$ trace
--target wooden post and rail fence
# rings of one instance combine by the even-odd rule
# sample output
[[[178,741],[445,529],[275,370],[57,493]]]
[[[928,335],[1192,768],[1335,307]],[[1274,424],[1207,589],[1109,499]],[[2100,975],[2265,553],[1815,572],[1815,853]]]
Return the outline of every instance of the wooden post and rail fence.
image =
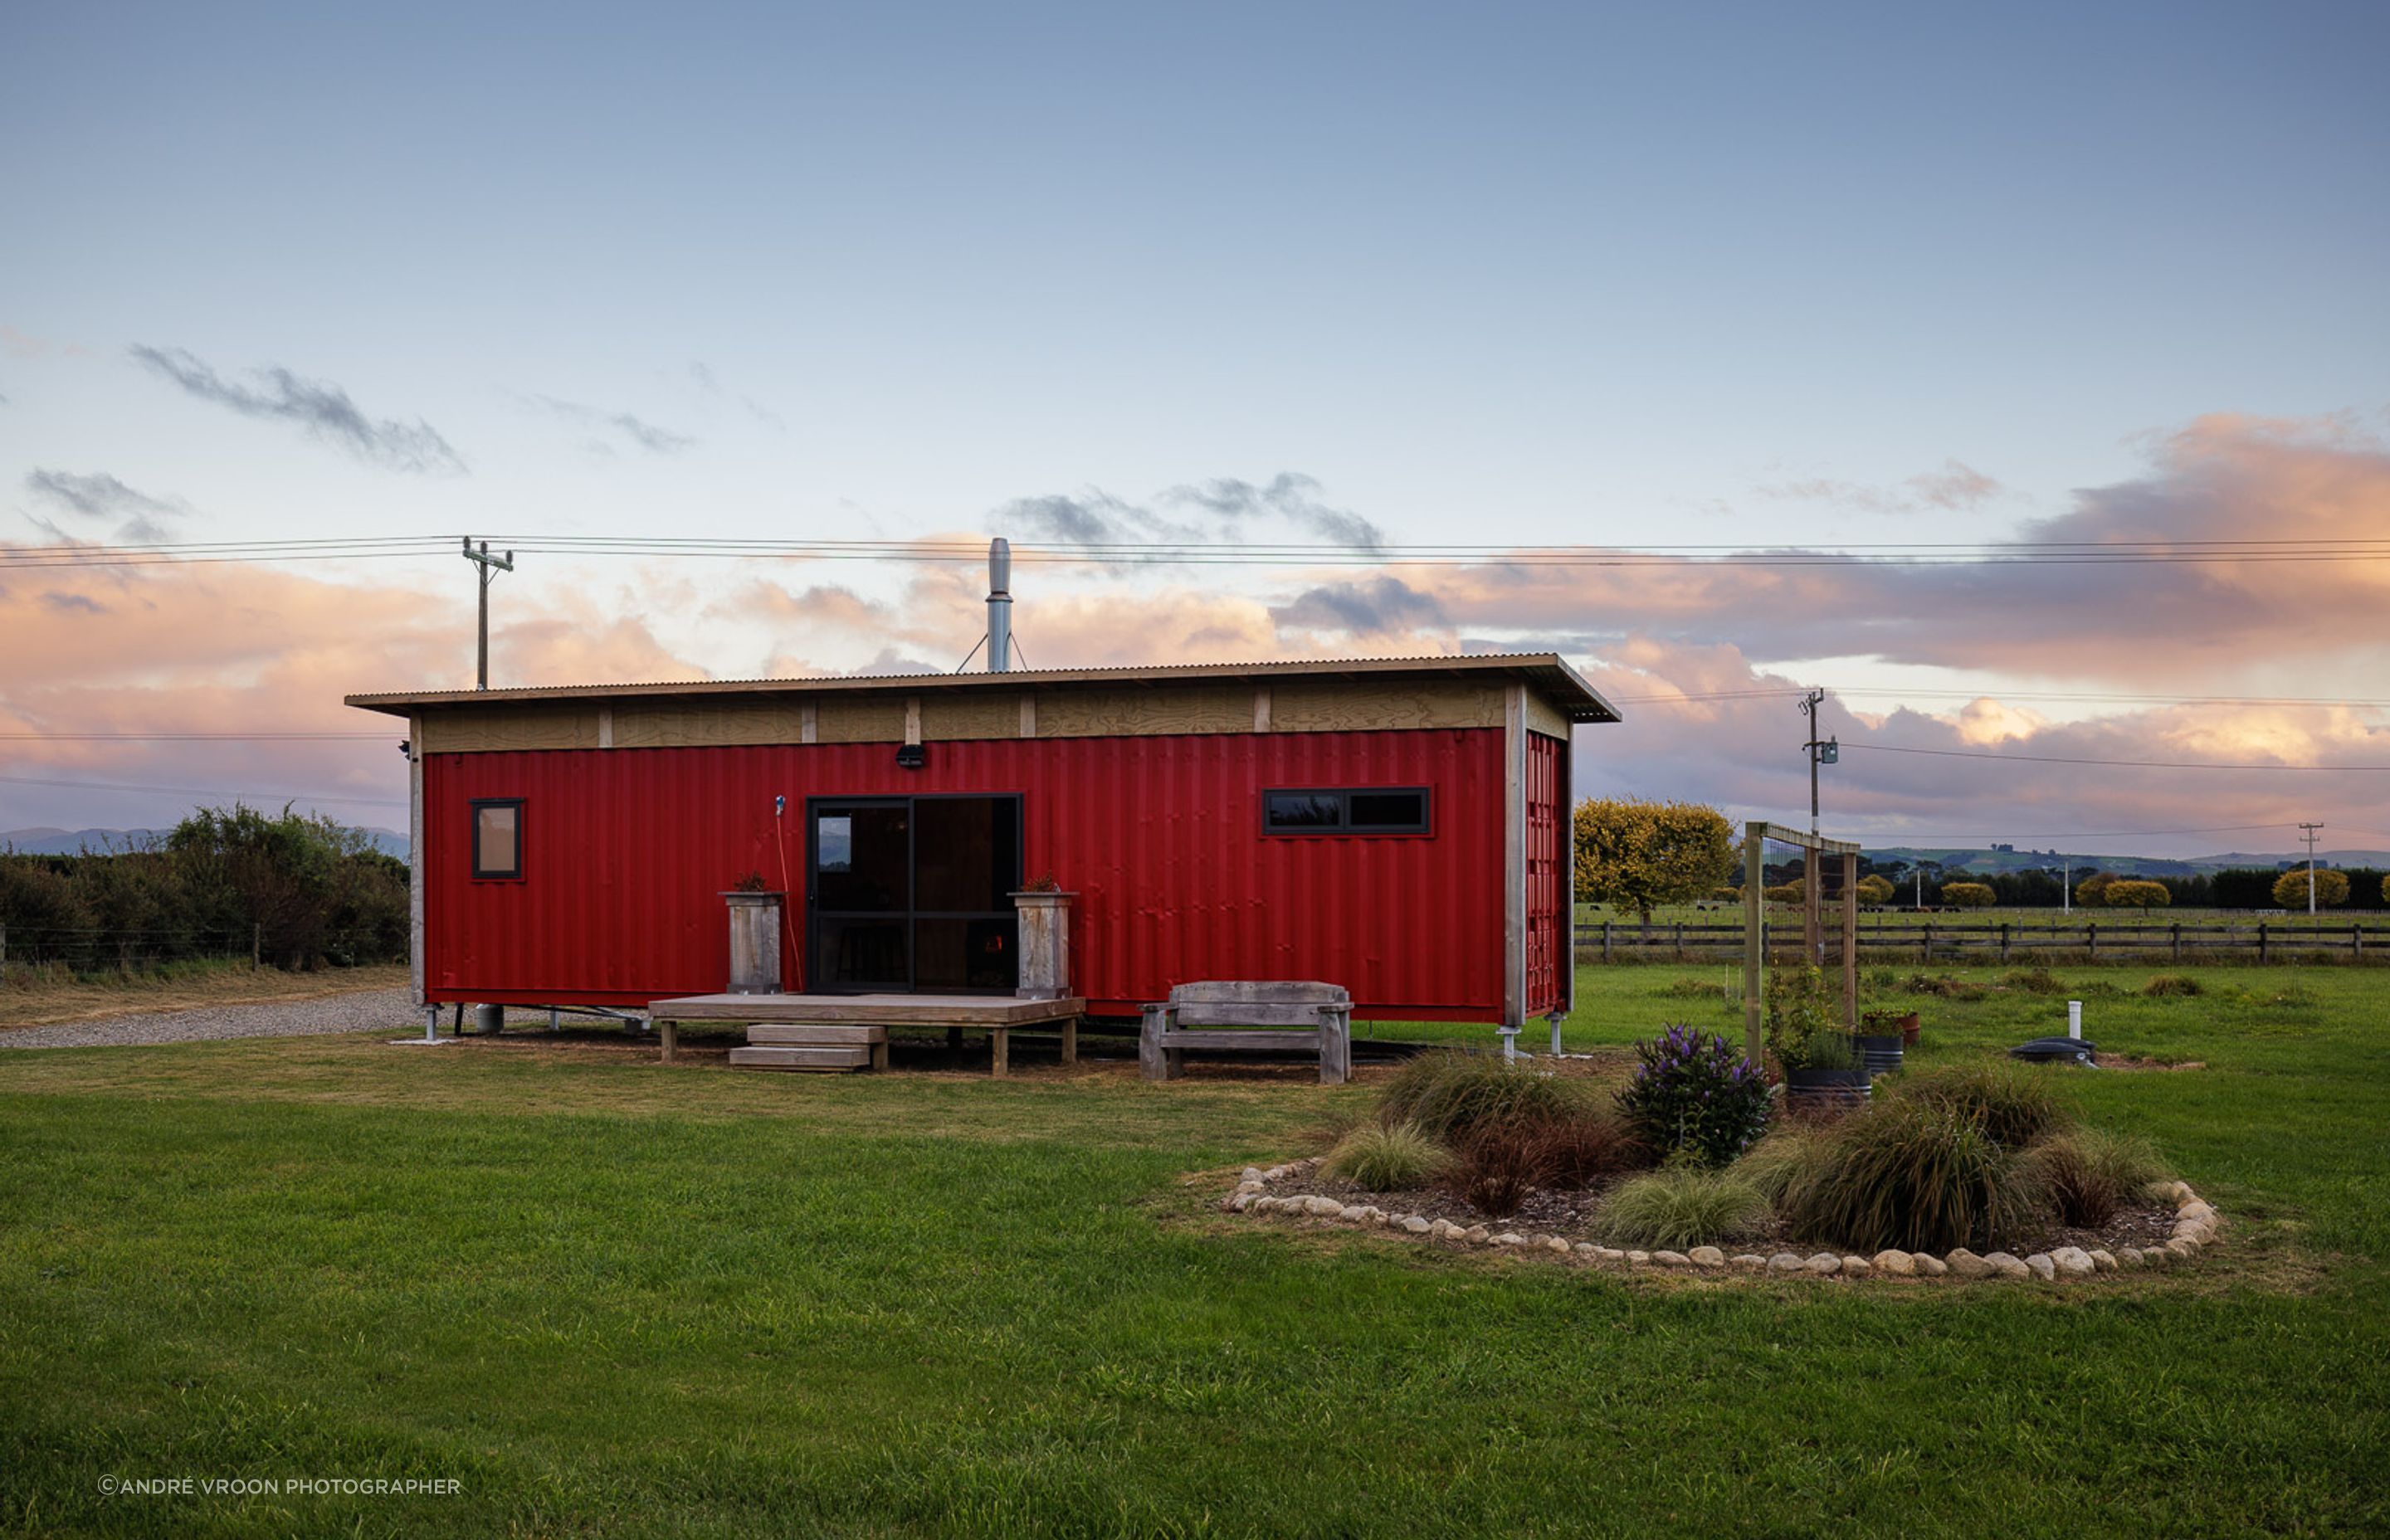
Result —
[[[2269,961],[2303,958],[2363,960],[2369,956],[2390,957],[2390,923],[2290,924],[2281,919],[2149,921],[1970,921],[1949,918],[1886,923],[1886,917],[1848,917],[1852,900],[1845,897],[1844,924],[1855,934],[1862,960],[2005,964],[2043,955],[2079,955],[2096,959]],[[1605,920],[1578,922],[1575,958],[1580,963],[1652,960],[1739,961],[1744,946],[1746,921]],[[1766,946],[1770,962],[1798,963],[1808,944],[1797,915],[1768,919]]]

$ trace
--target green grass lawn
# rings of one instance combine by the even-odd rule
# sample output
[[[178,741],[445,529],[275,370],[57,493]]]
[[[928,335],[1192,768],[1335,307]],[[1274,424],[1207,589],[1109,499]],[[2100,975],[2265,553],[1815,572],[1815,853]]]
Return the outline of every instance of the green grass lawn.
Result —
[[[396,1049],[371,1036],[6,1054],[0,1072],[0,1527],[20,1533],[1432,1534],[1637,1533],[2372,1534],[2390,1526],[2381,1453],[2390,1437],[2387,973],[2346,969],[2200,969],[2201,997],[2089,996],[2090,1033],[2104,1047],[2204,1070],[2064,1074],[2093,1117],[2152,1136],[2229,1221],[2225,1245],[2190,1270],[2068,1288],[1643,1281],[1521,1257],[1446,1256],[1407,1243],[1223,1218],[1183,1174],[1302,1152],[1304,1132],[1368,1090],[1201,1077],[1150,1088],[1118,1067],[994,1083],[962,1075],[786,1078],[529,1044]],[[1722,1001],[1676,992],[1718,969],[1586,969],[1571,1044],[1623,1044],[1674,1019],[1730,1027]],[[2063,1023],[2063,996],[1922,999],[1927,1059],[1983,1052]],[[103,1496],[104,1478],[454,1478],[453,1496]],[[2084,969],[2069,981],[2138,990],[2150,969]]]

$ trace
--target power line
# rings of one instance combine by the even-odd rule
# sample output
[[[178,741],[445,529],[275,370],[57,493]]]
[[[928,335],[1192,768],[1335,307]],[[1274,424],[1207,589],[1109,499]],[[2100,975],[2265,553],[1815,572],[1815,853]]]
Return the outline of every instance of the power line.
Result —
[[[1015,559],[1032,562],[1139,566],[1484,566],[1538,568],[1682,566],[2045,565],[2307,561],[2390,559],[2390,540],[2170,541],[1863,545],[1834,547],[1759,549],[1732,545],[1330,545],[1247,542],[1229,546],[1205,543],[1013,543]],[[516,549],[571,555],[666,555],[694,557],[975,562],[984,555],[981,545],[935,540],[862,542],[790,541],[675,537],[515,535],[508,538]]]
[[[1989,699],[2004,703],[2050,702],[2199,706],[2213,705],[2378,709],[2390,707],[2390,699],[2243,696],[2180,696],[1989,689],[1956,689],[1884,686],[1854,687],[1827,687],[1834,697],[1872,697],[1972,699]],[[1640,696],[1610,695],[1614,703],[1661,706],[1752,699],[1795,699],[1806,693],[1801,686],[1708,691],[1686,691]]]
[[[106,742],[194,741],[254,742],[380,740],[398,738],[396,732],[314,732],[306,731],[114,733],[12,731],[0,733],[0,741]]]
[[[2005,543],[1912,543],[1764,548],[1730,545],[1338,545],[1289,543],[1020,543],[1011,547],[1018,561],[1100,566],[1484,566],[1532,569],[1669,567],[2005,566],[2349,561],[2390,560],[2390,538]],[[494,537],[520,551],[574,556],[974,563],[985,558],[982,542],[943,538],[849,541],[534,534]],[[229,561],[346,560],[429,556],[452,547],[456,535],[340,537],[239,542],[96,544],[0,547],[0,568],[134,566]]]
[[[2249,771],[2281,771],[2321,772],[2339,771],[2379,772],[2390,769],[2390,765],[2368,764],[2309,764],[2124,760],[1942,750],[1877,744],[1857,743],[1842,747],[1867,751],[2027,763],[2146,768]]]
[[[217,798],[250,799],[261,802],[314,802],[353,806],[409,807],[405,799],[382,799],[318,792],[273,792],[60,779],[6,775],[0,775],[0,783],[104,791],[157,793]]]
[[[2376,708],[2390,707],[2390,699],[2244,696],[2173,696],[2098,692],[1972,690],[1882,686],[1834,689],[1836,696],[1891,697],[1921,697],[1941,699],[1991,699],[2001,701],[2022,701],[2166,705],[2238,705]]]
[[[0,545],[0,568],[31,569],[165,565],[271,561],[341,560],[434,555],[446,548],[446,537],[404,536],[252,541],[107,545],[82,543],[41,546]]]

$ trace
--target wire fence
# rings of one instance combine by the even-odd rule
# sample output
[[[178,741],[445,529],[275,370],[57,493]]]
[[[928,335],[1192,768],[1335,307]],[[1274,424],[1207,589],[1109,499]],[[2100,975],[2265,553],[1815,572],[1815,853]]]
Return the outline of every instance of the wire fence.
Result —
[[[78,975],[138,972],[183,962],[244,962],[255,969],[281,964],[262,924],[212,927],[175,926],[135,928],[41,926],[0,923],[0,969],[63,971]],[[384,928],[355,928],[317,932],[308,938],[312,956],[346,964],[405,961],[405,940]]]

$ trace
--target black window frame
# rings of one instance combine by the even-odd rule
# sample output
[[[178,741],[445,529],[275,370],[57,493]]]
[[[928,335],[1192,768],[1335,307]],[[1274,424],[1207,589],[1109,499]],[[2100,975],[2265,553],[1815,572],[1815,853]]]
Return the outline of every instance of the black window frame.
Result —
[[[1434,795],[1433,788],[1424,784],[1333,787],[1275,787],[1263,789],[1259,802],[1262,834],[1273,838],[1352,837],[1431,837],[1433,833]],[[1352,820],[1352,802],[1356,796],[1415,794],[1420,798],[1420,815],[1416,823],[1356,825]],[[1335,825],[1278,827],[1271,820],[1271,803],[1273,797],[1291,796],[1337,798],[1339,820]]]
[[[471,876],[474,880],[522,880],[524,877],[527,838],[526,798],[473,798],[469,803],[469,833]],[[511,869],[495,870],[483,868],[479,823],[482,810],[491,807],[511,807],[515,814],[514,842],[514,864]]]

